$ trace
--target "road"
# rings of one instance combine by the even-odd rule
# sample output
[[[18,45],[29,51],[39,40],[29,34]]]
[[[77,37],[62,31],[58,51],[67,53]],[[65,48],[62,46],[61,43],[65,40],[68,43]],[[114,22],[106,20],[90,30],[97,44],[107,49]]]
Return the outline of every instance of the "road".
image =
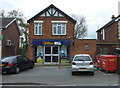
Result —
[[[29,69],[21,72],[18,74],[7,74],[2,76],[2,82],[5,83],[15,83],[13,84],[19,83],[23,83],[23,84],[25,83],[29,85],[32,83],[34,83],[42,85],[66,85],[77,86],[75,85],[80,86],[114,86],[118,85],[118,75],[115,73],[109,73],[107,74],[103,72],[99,71],[95,71],[95,75],[93,76],[92,76],[88,74],[80,74],[73,76],[71,74],[71,70],[63,67],[59,69],[57,66],[44,66],[40,67],[34,67],[33,69]]]

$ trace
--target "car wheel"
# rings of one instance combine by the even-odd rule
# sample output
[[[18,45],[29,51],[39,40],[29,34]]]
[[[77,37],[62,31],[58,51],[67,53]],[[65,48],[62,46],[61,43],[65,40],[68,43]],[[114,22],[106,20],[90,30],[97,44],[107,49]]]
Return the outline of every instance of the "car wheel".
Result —
[[[20,72],[20,68],[17,66],[16,65],[15,72],[16,74]]]
[[[31,63],[31,65],[30,69],[34,68],[34,63]]]
[[[94,76],[94,72],[91,72],[91,75]]]
[[[75,72],[72,72],[72,75],[75,75]]]

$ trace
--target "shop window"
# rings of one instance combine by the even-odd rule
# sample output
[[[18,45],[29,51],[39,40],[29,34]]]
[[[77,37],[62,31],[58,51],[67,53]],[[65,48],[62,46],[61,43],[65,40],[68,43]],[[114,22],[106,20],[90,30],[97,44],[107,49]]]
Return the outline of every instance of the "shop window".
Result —
[[[52,59],[53,62],[58,62],[58,56],[53,56]]]
[[[89,45],[84,45],[84,49],[87,50],[89,50]]]
[[[61,46],[60,53],[61,58],[63,55],[63,57],[67,56],[67,46]]]
[[[53,23],[52,26],[52,34],[55,35],[66,35],[66,23]]]

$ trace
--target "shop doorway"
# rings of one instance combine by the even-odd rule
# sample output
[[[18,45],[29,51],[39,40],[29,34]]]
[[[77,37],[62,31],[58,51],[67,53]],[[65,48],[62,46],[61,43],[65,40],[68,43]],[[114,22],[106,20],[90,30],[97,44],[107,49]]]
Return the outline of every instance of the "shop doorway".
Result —
[[[47,64],[58,64],[59,62],[59,46],[45,46],[44,49],[44,63]]]

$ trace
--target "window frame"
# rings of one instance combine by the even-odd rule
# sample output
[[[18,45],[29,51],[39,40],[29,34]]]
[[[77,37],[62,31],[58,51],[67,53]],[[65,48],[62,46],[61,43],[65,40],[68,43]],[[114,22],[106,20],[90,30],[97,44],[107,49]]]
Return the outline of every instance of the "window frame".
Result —
[[[88,44],[85,44],[84,46],[84,50],[89,50],[90,48]]]
[[[34,35],[42,35],[42,27],[43,21],[34,21]],[[37,34],[36,31],[36,29],[37,30]],[[35,28],[37,27],[38,29]],[[41,31],[40,29],[41,26]],[[36,25],[37,23],[37,26]],[[40,34],[40,32],[41,32],[41,33]]]
[[[52,35],[66,35],[66,29],[67,21],[52,21]],[[60,34],[59,32],[59,28],[57,27],[60,27]],[[63,28],[65,30],[63,34]],[[55,31],[54,27],[55,29],[56,27],[56,33]]]

